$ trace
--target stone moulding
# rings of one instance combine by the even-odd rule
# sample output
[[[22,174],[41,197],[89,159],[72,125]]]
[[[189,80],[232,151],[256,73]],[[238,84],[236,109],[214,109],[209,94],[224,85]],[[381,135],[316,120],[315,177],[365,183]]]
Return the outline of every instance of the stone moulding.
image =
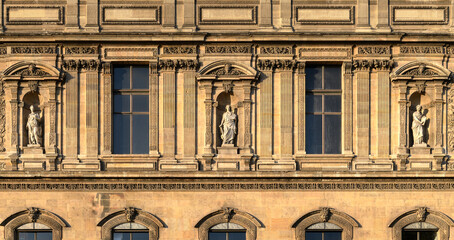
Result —
[[[68,223],[60,217],[53,213],[46,210],[32,207],[25,210],[16,213],[10,216],[3,221],[0,225],[5,227],[5,240],[15,240],[15,233],[17,228],[27,223],[37,222],[46,225],[52,229],[52,240],[62,240],[62,231],[64,227],[70,227]]]
[[[103,6],[102,9],[102,25],[160,25],[161,23],[161,7],[159,6]],[[155,19],[151,20],[125,20],[127,19],[119,20],[108,20],[106,15],[106,11],[113,10],[144,10],[146,9],[151,10],[155,10]]]
[[[203,25],[257,25],[257,6],[235,6],[231,5],[233,6],[200,6],[198,9],[198,24]],[[205,15],[203,13],[204,10],[216,10],[219,9],[242,9],[249,10],[251,11],[251,15],[244,19],[205,19]]]
[[[299,6],[295,7],[295,22],[304,25],[354,25],[355,23],[355,7],[353,6]],[[299,14],[300,10],[348,10],[348,19],[338,19],[328,20],[324,19],[316,20],[315,19],[311,20],[304,20],[300,19],[300,18],[302,14]]]
[[[201,219],[195,226],[195,228],[198,228],[198,234],[199,240],[208,240],[208,233],[210,228],[217,224],[223,223],[227,223],[231,222],[240,225],[246,229],[246,240],[255,240],[257,237],[257,228],[263,228],[265,227],[257,218],[250,214],[245,212],[240,211],[237,209],[229,207],[224,208],[219,210],[211,213]]]
[[[65,16],[65,8],[62,6],[7,6],[6,9],[6,24],[9,25],[36,25],[51,24],[62,25],[64,24]],[[18,9],[56,9],[58,12],[57,16],[57,20],[33,20],[29,19],[21,20],[12,20],[11,17],[11,11]]]
[[[112,229],[116,226],[125,223],[132,222],[140,224],[146,227],[149,231],[149,240],[157,240],[159,236],[159,228],[165,227],[165,224],[158,218],[152,214],[137,208],[130,207],[123,210],[112,213],[107,216],[100,221],[96,226],[101,227],[101,240],[112,240]]]
[[[402,229],[406,226],[412,223],[421,222],[426,222],[435,225],[439,230],[438,232],[439,240],[448,240],[450,227],[454,227],[454,222],[451,218],[444,214],[440,212],[428,209],[427,207],[420,207],[413,210],[404,213],[400,215],[392,221],[389,225],[390,228],[392,228],[392,240],[398,240],[402,239]]]
[[[154,47],[146,48],[140,48],[133,47],[129,48],[105,48],[104,51],[104,55],[105,59],[152,59],[157,57],[158,53],[158,49]]]
[[[393,25],[445,25],[449,23],[449,7],[447,6],[392,6],[392,16],[391,20]],[[443,20],[429,20],[425,21],[416,19],[417,15],[414,20],[397,20],[396,17],[396,11],[403,10],[425,10],[423,9],[428,10],[434,9],[435,10],[439,9],[443,11]]]
[[[317,223],[326,222],[335,224],[342,228],[342,239],[347,240],[353,240],[353,232],[354,228],[360,227],[360,224],[353,218],[347,214],[328,207],[323,207],[321,208],[310,212],[306,214],[296,221],[292,226],[292,228],[295,228],[297,240],[305,240],[305,230],[310,226]]]
[[[330,48],[311,48],[307,47],[309,48],[300,48],[298,51],[300,60],[301,59],[316,60],[316,61],[325,60],[350,60],[352,56],[352,50],[350,47]]]

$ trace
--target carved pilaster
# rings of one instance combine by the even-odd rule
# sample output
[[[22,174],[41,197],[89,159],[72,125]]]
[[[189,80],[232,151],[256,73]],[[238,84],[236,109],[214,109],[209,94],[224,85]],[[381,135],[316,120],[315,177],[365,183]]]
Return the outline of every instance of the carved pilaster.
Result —
[[[369,158],[369,148],[370,136],[369,132],[370,116],[369,102],[370,74],[370,70],[372,66],[372,61],[366,60],[355,60],[353,63],[353,67],[355,68],[356,82],[357,105],[356,106],[357,111],[357,115],[356,146],[356,153],[359,159],[365,160]]]
[[[259,65],[259,69],[263,72],[262,79],[259,86],[260,92],[260,100],[259,104],[260,110],[260,157],[262,159],[268,158],[271,159],[273,152],[273,81],[273,68],[269,65],[262,61]]]
[[[296,63],[291,63],[291,64],[283,66],[283,69],[280,73],[280,137],[280,142],[281,158],[291,159],[293,152],[293,133],[292,135],[293,127],[293,70]]]
[[[158,68],[158,64],[152,61],[149,65],[149,79],[150,83],[149,90],[150,112],[149,121],[150,127],[150,139],[149,144],[150,142],[149,150],[151,154],[155,156],[159,156],[158,146],[159,142],[159,135],[158,137],[159,131],[159,103],[158,105],[159,97],[159,87]]]
[[[344,154],[352,154],[353,152],[353,94],[353,79],[352,68],[353,66],[351,62],[344,62],[343,66],[344,74],[344,89],[343,98],[344,110],[343,114],[344,122]]]
[[[205,98],[204,102],[205,106],[205,139],[204,154],[209,155],[213,154],[213,147],[212,149],[213,144],[212,119],[213,106],[212,93],[212,89],[211,85],[206,85],[208,86],[203,86],[203,87],[205,94]]]
[[[108,155],[112,154],[112,76],[111,63],[106,61],[103,65],[103,124],[103,146],[102,155]]]
[[[453,155],[452,154],[454,151],[454,89],[451,84],[451,87],[448,92],[448,120],[447,124],[448,140],[448,148],[449,154]]]
[[[101,63],[95,60],[87,61],[86,67],[85,92],[85,127],[86,129],[85,134],[85,138],[86,150],[85,155],[92,160],[99,161],[97,160],[98,150],[98,98],[99,80],[98,82],[99,74],[98,70],[101,68]]]
[[[189,66],[185,63],[184,66],[181,70],[183,71],[184,79],[184,113],[183,118],[184,126],[184,141],[185,143],[197,141],[196,132],[196,111],[197,113],[196,104],[196,71],[195,73],[196,67],[194,66]],[[196,144],[184,144],[184,151],[183,153],[185,158],[194,158],[196,151]]]
[[[435,86],[435,109],[436,111],[435,116],[436,120],[435,129],[436,132],[434,153],[437,154],[442,154],[443,152],[443,148],[442,150],[443,144],[443,102],[444,104],[443,97],[443,87],[440,83]]]
[[[67,75],[66,82],[67,80],[65,91],[66,98],[65,101],[66,105],[65,124],[66,129],[65,136],[65,161],[76,161],[77,159],[79,144],[78,116],[79,112],[79,82],[80,78],[79,74],[79,70],[81,66],[81,62],[77,60],[64,60],[62,64],[63,68],[70,74]]]
[[[169,60],[160,60],[159,65],[163,78],[163,149],[162,153],[165,158],[171,159],[175,158],[175,144],[176,140],[175,136],[176,132],[176,91],[176,75],[175,71],[177,67],[178,62],[173,60],[167,59]]]
[[[408,142],[407,137],[407,105],[408,103],[406,97],[407,91],[407,87],[405,84],[401,84],[400,86],[399,84],[399,117],[400,115],[399,124],[399,154],[407,154],[408,150],[407,149],[408,144],[406,143]]]
[[[251,153],[252,140],[251,137],[252,136],[251,129],[251,86],[249,85],[245,85],[243,89],[244,95],[243,108],[244,106],[244,142],[243,146],[246,151],[246,153]]]

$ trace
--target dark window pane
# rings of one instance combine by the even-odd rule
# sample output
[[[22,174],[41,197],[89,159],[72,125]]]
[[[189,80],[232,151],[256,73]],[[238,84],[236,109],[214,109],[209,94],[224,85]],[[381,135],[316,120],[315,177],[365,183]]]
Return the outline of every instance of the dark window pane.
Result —
[[[324,240],[341,240],[342,234],[341,232],[325,232],[324,235]]]
[[[325,115],[325,153],[328,154],[336,154],[341,153],[341,116],[339,115]]]
[[[325,66],[324,79],[325,80],[324,85],[324,89],[341,89],[341,67],[339,66]]]
[[[132,236],[132,240],[149,240],[149,234],[147,233],[133,233]]]
[[[35,240],[34,237],[35,233],[33,232],[19,232],[18,234],[19,240]]]
[[[133,137],[132,141],[133,145],[133,154],[144,154],[149,152],[148,150],[148,146],[149,140],[148,142],[149,130],[148,132],[149,126],[148,115],[140,115],[136,114],[138,115],[133,115]]]
[[[306,117],[306,152],[309,154],[318,154],[322,153],[322,117],[321,115],[317,115],[307,114]]]
[[[132,72],[132,79],[133,89],[149,89],[149,75],[148,66],[134,66]]]
[[[306,70],[306,89],[310,89],[308,90],[315,89],[321,89],[322,87],[322,68],[321,66],[319,67],[307,67]]]
[[[113,153],[116,154],[129,154],[130,152],[130,115],[113,114],[113,128],[114,126],[113,137],[114,141],[113,142]]]
[[[322,112],[322,95],[312,95],[308,94],[307,96],[306,94],[306,112]]]
[[[131,240],[130,237],[130,233],[126,233],[126,232],[124,233],[114,233],[113,240]]]
[[[130,89],[130,67],[128,66],[126,67],[115,67],[114,70],[114,89]]]
[[[114,112],[130,112],[130,95],[114,95]]]
[[[402,234],[402,240],[417,240],[417,232],[415,231],[403,231]]]
[[[322,232],[306,232],[305,235],[305,239],[308,240],[322,240]]]
[[[231,240],[246,240],[246,233],[244,232],[240,233],[236,233],[230,232],[232,233],[228,233],[228,239]]]
[[[148,95],[134,95],[133,97],[132,95],[133,101],[133,112],[148,112],[149,110],[149,106]]]
[[[339,95],[324,95],[325,99],[324,105],[325,103],[325,107],[324,111],[327,112],[341,112],[341,96]]]
[[[437,232],[431,231],[421,231],[420,234],[420,239],[418,240],[435,240],[437,236]]]
[[[226,233],[210,232],[209,233],[208,240],[224,240],[228,239],[226,237]]]
[[[52,232],[38,232],[37,235],[37,240],[52,240]]]

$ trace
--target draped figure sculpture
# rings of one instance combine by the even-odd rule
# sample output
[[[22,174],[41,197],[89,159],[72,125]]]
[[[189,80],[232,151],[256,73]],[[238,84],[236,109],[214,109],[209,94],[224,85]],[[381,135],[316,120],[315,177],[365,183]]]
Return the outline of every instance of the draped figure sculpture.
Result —
[[[422,110],[422,106],[417,104],[416,109],[416,110],[413,114],[412,130],[413,134],[414,146],[419,145],[425,145],[424,138],[424,126],[426,122],[426,116],[424,116]]]
[[[28,117],[28,119],[26,127],[28,131],[28,141],[30,145],[40,145],[41,129],[40,123],[41,119],[41,117],[39,113],[34,111],[34,107],[32,104],[30,107],[30,111],[31,111]]]
[[[234,139],[237,133],[236,126],[236,114],[232,112],[230,104],[226,106],[226,111],[223,115],[222,118],[220,126],[219,124],[222,142],[222,145],[227,144],[233,144]]]

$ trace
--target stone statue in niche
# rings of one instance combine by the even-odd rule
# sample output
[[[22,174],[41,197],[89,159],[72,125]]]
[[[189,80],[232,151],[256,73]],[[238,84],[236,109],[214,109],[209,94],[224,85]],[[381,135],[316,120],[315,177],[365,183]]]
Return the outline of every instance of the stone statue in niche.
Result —
[[[32,104],[30,107],[30,114],[29,114],[27,122],[26,127],[28,131],[28,139],[29,145],[41,145],[40,141],[41,133],[42,133],[40,124],[41,120],[41,118],[40,113],[34,111],[34,107]]]
[[[424,130],[427,118],[424,115],[422,110],[423,110],[421,105],[416,105],[416,110],[413,114],[412,130],[413,134],[413,142],[414,142],[413,146],[427,146],[427,143],[424,142]]]
[[[232,110],[230,105],[226,105],[226,112],[223,114],[220,126],[220,130],[222,142],[222,145],[229,144],[233,144],[234,139],[237,133],[236,126],[236,115]]]

